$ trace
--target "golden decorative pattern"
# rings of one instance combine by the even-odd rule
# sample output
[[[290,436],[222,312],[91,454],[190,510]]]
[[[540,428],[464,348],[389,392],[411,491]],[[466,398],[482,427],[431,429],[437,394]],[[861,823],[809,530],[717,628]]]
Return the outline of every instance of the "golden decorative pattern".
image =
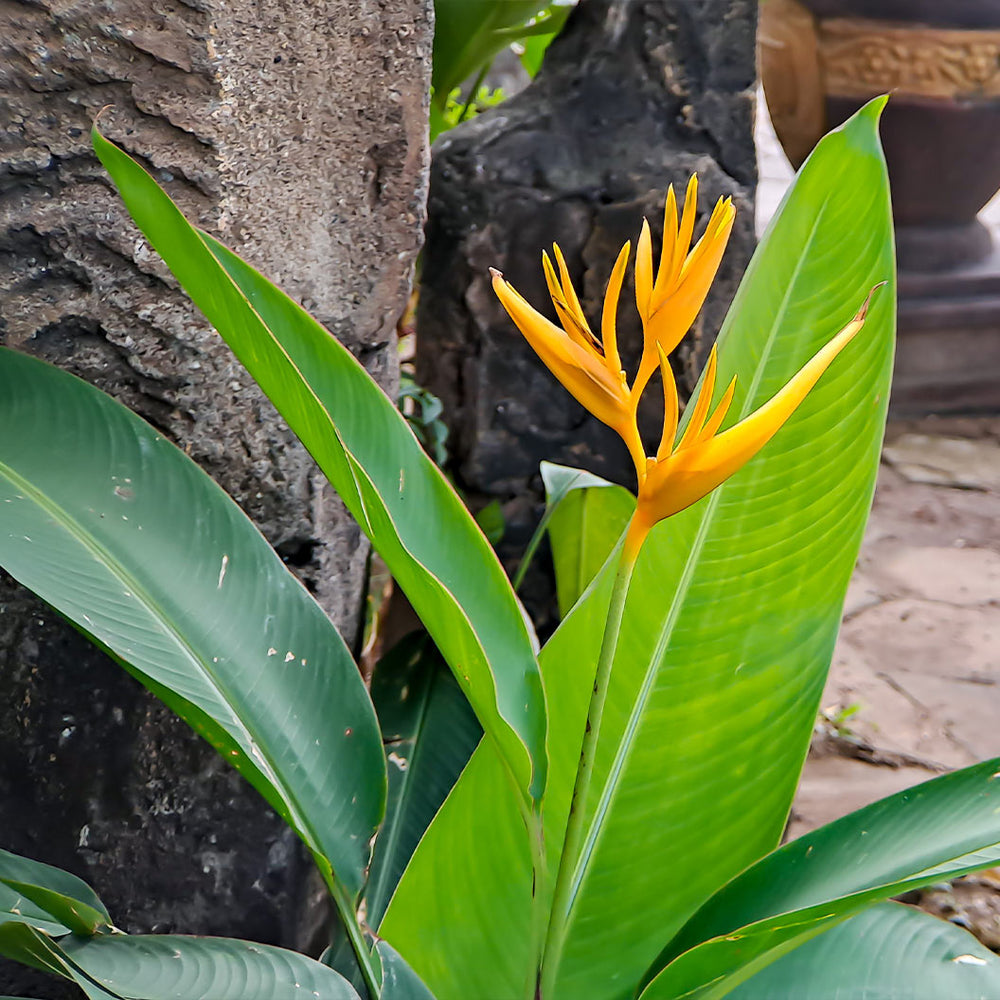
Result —
[[[937,98],[1000,98],[1000,31],[947,29],[922,26],[911,27],[885,22],[845,18],[819,21],[818,32],[820,63],[823,68],[826,94],[851,97],[866,97],[876,93],[894,90],[909,96]]]

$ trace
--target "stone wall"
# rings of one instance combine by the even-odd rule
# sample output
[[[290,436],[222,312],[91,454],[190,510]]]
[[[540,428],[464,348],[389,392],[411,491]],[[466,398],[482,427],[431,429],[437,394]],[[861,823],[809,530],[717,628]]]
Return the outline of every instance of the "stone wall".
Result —
[[[198,315],[131,224],[89,145],[89,127],[101,108],[101,129],[151,170],[191,218],[224,240],[311,309],[391,392],[396,378],[395,325],[405,305],[421,235],[426,188],[426,108],[432,33],[432,0],[331,0],[321,5],[282,0],[0,0],[0,342],[54,362],[112,393],[180,444],[240,502],[332,616],[350,643],[359,638],[367,546],[309,459],[221,341]],[[291,943],[303,933],[296,923],[304,884],[297,845],[253,792],[153,700],[41,605],[0,572],[0,846],[67,867],[92,881],[125,929],[225,933]],[[0,993],[25,986],[0,974]]]

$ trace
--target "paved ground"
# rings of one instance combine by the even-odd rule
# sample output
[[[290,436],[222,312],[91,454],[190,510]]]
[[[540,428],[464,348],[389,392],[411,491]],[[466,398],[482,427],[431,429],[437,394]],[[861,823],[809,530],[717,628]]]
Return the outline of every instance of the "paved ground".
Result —
[[[845,608],[845,617],[823,702],[824,714],[795,804],[791,832],[795,834],[942,771],[1000,754],[1000,418],[928,420],[890,427],[872,516]]]
[[[1000,754],[1000,417],[929,419],[890,426],[873,511],[845,609],[845,617],[823,701],[824,710],[800,784],[788,832],[792,837],[874,800],[948,770]],[[1000,952],[1000,868],[922,893],[921,906],[972,929],[987,944]],[[757,225],[761,233],[793,176],[763,110],[758,122],[759,181]],[[1000,246],[1000,196],[981,214]]]

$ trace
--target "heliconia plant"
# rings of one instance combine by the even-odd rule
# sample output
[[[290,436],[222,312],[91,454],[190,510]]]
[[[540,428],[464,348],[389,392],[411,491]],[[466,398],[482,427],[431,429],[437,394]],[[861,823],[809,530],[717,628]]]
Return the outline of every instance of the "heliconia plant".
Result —
[[[876,803],[779,847],[810,736],[874,487],[892,373],[895,291],[889,189],[876,129],[883,101],[874,101],[823,140],[803,167],[750,264],[692,402],[680,415],[668,358],[698,313],[724,250],[735,210],[721,201],[695,247],[696,182],[681,208],[669,191],[658,261],[645,223],[636,242],[634,282],[644,341],[637,371],[622,370],[614,325],[631,249],[626,245],[612,271],[598,338],[582,310],[561,252],[542,259],[557,326],[494,273],[496,295],[545,364],[579,402],[620,434],[635,463],[636,494],[582,471],[542,464],[562,623],[541,649],[512,587],[482,532],[386,395],[323,327],[232,252],[190,224],[138,164],[95,131],[93,144],[140,229],[309,449],[421,617],[428,637],[410,637],[377,664],[369,692],[336,630],[234,503],[162,435],[95,388],[21,353],[0,351],[0,564],[79,627],[189,723],[247,778],[304,841],[328,887],[342,933],[321,961],[274,947],[226,939],[120,933],[97,895],[75,876],[0,851],[0,953],[74,981],[89,998],[244,1000],[304,997],[403,1000],[653,1000],[998,997],[1000,960],[963,930],[886,899],[1000,861],[1000,760],[957,771]],[[651,454],[634,423],[637,402],[657,368],[665,386],[663,434]]]

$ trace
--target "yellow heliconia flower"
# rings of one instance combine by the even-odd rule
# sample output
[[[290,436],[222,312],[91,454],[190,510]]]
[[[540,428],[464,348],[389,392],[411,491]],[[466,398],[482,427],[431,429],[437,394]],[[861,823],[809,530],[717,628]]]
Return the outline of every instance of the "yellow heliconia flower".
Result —
[[[667,192],[663,248],[654,278],[650,229],[645,220],[638,240],[635,267],[636,305],[643,324],[643,350],[636,375],[630,387],[618,353],[615,319],[631,243],[624,245],[611,272],[603,308],[600,341],[592,332],[574,290],[563,255],[554,244],[555,263],[543,252],[543,270],[560,328],[528,304],[496,269],[491,269],[494,290],[511,318],[548,368],[584,407],[621,435],[635,464],[638,483],[637,509],[625,544],[632,559],[652,525],[700,500],[750,460],[784,424],[836,356],[863,327],[871,294],[850,322],[803,367],[771,400],[725,431],[719,432],[733,399],[737,380],[733,379],[710,416],[718,358],[713,347],[691,417],[680,440],[676,442],[679,414],[676,384],[667,358],[693,323],[717,271],[733,225],[735,210],[730,199],[718,200],[702,238],[692,247],[698,179],[691,177],[680,221],[672,186]],[[636,421],[638,401],[656,367],[661,368],[665,406],[661,440],[655,457],[646,457]]]
[[[650,227],[644,219],[638,242],[635,269],[635,287],[637,308],[642,321],[644,337],[642,356],[633,388],[633,397],[635,404],[658,365],[658,349],[669,355],[678,345],[690,328],[702,306],[717,272],[735,220],[735,207],[730,198],[717,200],[704,234],[694,247],[690,248],[695,222],[698,189],[697,176],[693,174],[688,185],[682,215],[679,222],[675,193],[672,184],[668,189],[665,207],[661,256],[654,280]]]
[[[708,415],[715,386],[717,363],[716,348],[712,349],[690,419],[679,442],[675,442],[678,419],[678,400],[676,386],[665,352],[661,348],[659,358],[664,387],[665,411],[663,430],[656,457],[647,459],[646,474],[639,483],[637,507],[630,535],[631,545],[636,549],[653,525],[700,500],[731,476],[759,452],[789,418],[837,355],[861,331],[874,289],[850,322],[809,360],[771,399],[745,418],[723,432],[718,433],[733,400],[736,384],[735,375],[711,416]]]
[[[493,289],[511,318],[540,358],[563,385],[582,405],[622,436],[638,469],[644,466],[645,457],[637,427],[630,392],[617,350],[616,317],[618,301],[631,247],[628,241],[620,252],[609,280],[602,317],[602,338],[599,342],[591,331],[572,285],[561,249],[555,244],[553,249],[559,271],[558,276],[547,254],[543,254],[543,266],[553,304],[562,325],[562,330],[536,310],[506,281],[498,270],[491,268]]]

